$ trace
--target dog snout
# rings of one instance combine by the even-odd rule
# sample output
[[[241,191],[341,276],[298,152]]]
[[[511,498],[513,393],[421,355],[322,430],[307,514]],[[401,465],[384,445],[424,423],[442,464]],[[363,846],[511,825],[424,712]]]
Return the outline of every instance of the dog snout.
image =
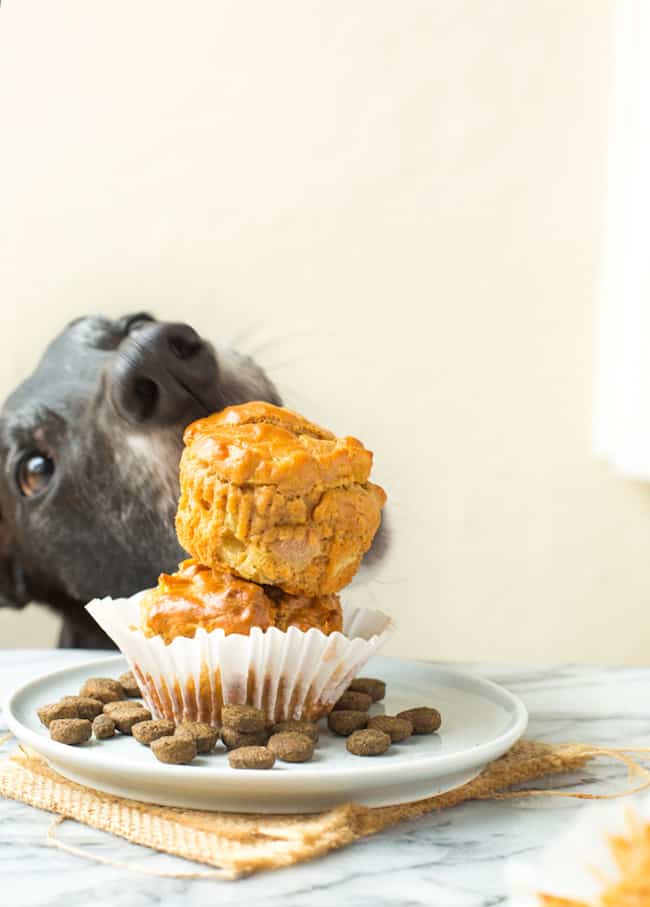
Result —
[[[189,325],[151,322],[142,322],[120,345],[109,376],[109,390],[112,401],[120,414],[133,424],[164,425],[176,423],[185,416],[200,411],[208,412],[215,407],[210,402],[214,395],[217,377],[217,363],[213,351]]]

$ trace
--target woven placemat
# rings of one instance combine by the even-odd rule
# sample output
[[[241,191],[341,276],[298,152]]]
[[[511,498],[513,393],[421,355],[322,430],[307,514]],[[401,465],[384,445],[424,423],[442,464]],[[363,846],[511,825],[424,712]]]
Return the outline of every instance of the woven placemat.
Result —
[[[308,860],[377,832],[402,820],[416,818],[430,812],[452,807],[469,800],[502,799],[515,796],[549,795],[549,790],[513,791],[512,787],[546,777],[573,772],[597,756],[615,757],[644,773],[644,781],[637,789],[648,786],[650,775],[630,760],[623,752],[577,744],[557,745],[521,740],[507,754],[490,764],[480,776],[454,791],[422,800],[392,807],[372,808],[351,804],[313,815],[259,815],[224,813],[164,807],[116,797],[72,782],[57,773],[35,754],[19,751],[0,764],[0,794],[111,833],[138,844],[215,867],[219,876],[231,879]],[[597,795],[559,791],[560,795],[593,798]]]

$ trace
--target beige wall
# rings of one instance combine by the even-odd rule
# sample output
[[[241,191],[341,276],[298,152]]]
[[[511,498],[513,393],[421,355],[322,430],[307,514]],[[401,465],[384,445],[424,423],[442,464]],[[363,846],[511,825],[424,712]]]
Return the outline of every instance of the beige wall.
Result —
[[[590,419],[612,7],[606,0],[407,2],[151,3],[20,0],[0,11],[0,294],[3,320],[0,389],[6,392],[29,370],[42,346],[68,318],[89,311],[116,313],[147,306],[163,317],[188,320],[215,340],[235,336],[268,367],[290,404],[339,431],[358,434],[376,451],[376,475],[389,491],[393,533],[392,553],[373,582],[350,593],[393,612],[400,624],[393,653],[446,658],[534,658],[645,661],[650,630],[650,490],[615,477],[591,457]],[[54,630],[41,611],[0,614],[1,645],[50,643]]]

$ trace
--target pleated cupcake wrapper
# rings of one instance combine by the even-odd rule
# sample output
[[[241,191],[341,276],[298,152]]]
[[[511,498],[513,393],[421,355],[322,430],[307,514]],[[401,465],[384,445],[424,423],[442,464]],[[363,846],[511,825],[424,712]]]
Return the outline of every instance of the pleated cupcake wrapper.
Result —
[[[314,628],[304,632],[294,627],[287,630],[253,628],[248,636],[237,634],[225,635],[223,630],[206,631],[199,628],[193,638],[177,637],[167,646],[160,636],[146,638],[138,627],[140,622],[139,603],[143,592],[126,599],[96,599],[85,607],[124,654],[136,676],[146,704],[155,717],[179,721],[195,720],[218,723],[223,704],[249,704],[263,710],[269,723],[292,719],[316,720],[326,714],[371,656],[377,653],[394,630],[394,624],[384,613],[370,609],[343,605],[343,632],[326,635]]]

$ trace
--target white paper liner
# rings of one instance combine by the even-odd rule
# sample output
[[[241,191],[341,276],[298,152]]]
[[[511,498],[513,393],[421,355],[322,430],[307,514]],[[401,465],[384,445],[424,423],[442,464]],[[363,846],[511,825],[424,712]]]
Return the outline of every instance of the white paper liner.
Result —
[[[620,880],[608,843],[612,836],[630,834],[628,819],[630,814],[646,824],[650,822],[650,797],[629,797],[610,803],[593,804],[581,810],[570,826],[548,844],[532,863],[513,859],[507,866],[506,874],[510,896],[509,907],[539,907],[541,893],[571,900],[597,905],[605,887]]]
[[[314,628],[304,632],[292,626],[285,632],[272,628],[265,631],[254,627],[249,635],[231,634],[226,636],[223,630],[198,630],[193,638],[177,637],[167,646],[160,636],[147,638],[138,628],[140,620],[139,602],[143,592],[129,598],[92,600],[85,608],[124,654],[136,676],[147,706],[156,717],[179,721],[196,720],[218,723],[223,704],[249,704],[263,710],[269,722],[294,719],[316,720],[327,712],[372,655],[376,654],[394,630],[393,621],[380,611],[343,605],[343,631],[326,635]]]

